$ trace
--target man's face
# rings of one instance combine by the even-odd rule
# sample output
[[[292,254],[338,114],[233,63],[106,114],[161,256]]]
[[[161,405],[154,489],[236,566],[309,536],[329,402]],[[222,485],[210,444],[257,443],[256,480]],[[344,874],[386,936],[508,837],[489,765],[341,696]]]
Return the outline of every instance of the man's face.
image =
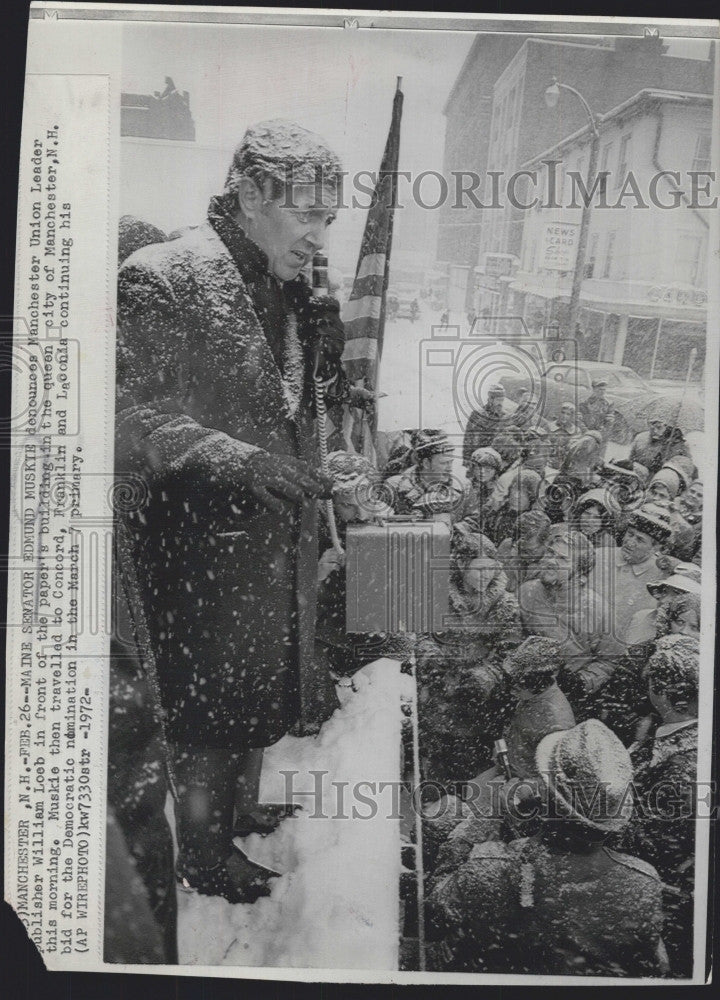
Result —
[[[472,478],[475,483],[480,483],[487,484],[493,482],[497,475],[497,473],[494,467],[486,464],[477,464],[473,463],[472,468]]]
[[[631,565],[640,563],[649,558],[655,551],[656,544],[650,535],[631,526],[626,531],[622,543],[621,550],[626,562]]]
[[[664,421],[658,420],[651,420],[649,423],[650,436],[652,440],[659,440],[664,434],[667,428],[667,426]]]
[[[696,610],[690,607],[688,607],[676,614],[670,622],[670,630],[671,634],[681,634],[694,637],[699,639],[700,635],[700,624]]]
[[[453,455],[448,453],[434,455],[425,461],[422,471],[423,476],[427,479],[435,482],[450,483],[453,463]]]
[[[503,411],[504,395],[494,394],[488,397],[487,406],[488,411],[497,416],[501,415]]]
[[[463,578],[466,591],[477,594],[483,593],[492,580],[498,565],[491,559],[478,557],[472,560],[465,569]]]
[[[570,546],[567,538],[553,538],[547,543],[545,554],[540,562],[540,581],[547,588],[567,586],[573,577],[573,560]]]
[[[252,238],[268,256],[271,271],[281,282],[293,280],[312,259],[315,253],[323,248],[325,241],[325,230],[335,217],[334,207],[337,201],[335,192],[310,185],[295,185],[279,198],[265,202],[253,220]]]
[[[594,394],[597,398],[604,399],[606,392],[606,386],[599,386],[594,388]]]
[[[666,484],[661,482],[653,482],[648,489],[648,498],[658,502],[666,502],[671,500],[671,496],[670,491]]]
[[[564,405],[561,410],[560,415],[560,422],[561,426],[569,426],[573,423],[575,416],[575,408],[571,405]]]
[[[683,498],[683,504],[690,512],[697,513],[701,513],[703,506],[703,483],[695,482],[689,488]]]
[[[592,538],[603,526],[603,514],[601,508],[595,504],[590,504],[581,511],[579,518],[579,528],[588,538]]]
[[[508,487],[507,501],[508,507],[516,512],[521,513],[529,509],[530,505],[530,500],[526,489],[522,488],[518,483],[514,482]]]

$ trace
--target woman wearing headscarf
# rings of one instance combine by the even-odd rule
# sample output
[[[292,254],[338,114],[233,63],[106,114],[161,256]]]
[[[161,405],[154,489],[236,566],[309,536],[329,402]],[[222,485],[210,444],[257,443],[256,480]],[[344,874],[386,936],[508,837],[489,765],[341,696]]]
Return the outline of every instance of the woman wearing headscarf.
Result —
[[[540,562],[545,554],[545,544],[551,521],[543,511],[535,509],[521,513],[518,518],[512,538],[505,538],[498,547],[498,555],[508,579],[507,588],[509,592],[517,594],[520,586],[527,581],[538,578]]]
[[[572,512],[573,526],[583,533],[591,542],[596,550],[600,548],[614,549],[616,542],[615,526],[613,514],[607,490],[602,488],[594,488],[582,495],[576,503]]]
[[[476,774],[489,755],[493,740],[499,736],[510,705],[509,691],[501,665],[505,657],[521,640],[519,612],[516,598],[506,591],[506,577],[497,559],[495,546],[483,535],[455,531],[451,561],[449,626],[446,631],[421,637],[417,647],[421,754],[425,761],[424,778],[442,781],[464,781]]]
[[[503,462],[500,454],[491,447],[483,447],[475,450],[472,454],[468,469],[469,483],[461,513],[461,519],[465,520],[470,519],[476,530],[482,533],[484,520],[486,516],[486,505],[494,490],[497,479],[503,468]]]
[[[685,519],[679,509],[678,499],[687,489],[688,477],[684,471],[673,466],[667,465],[661,468],[650,481],[647,489],[648,499],[667,510],[670,518],[671,535],[666,546],[667,553],[684,561],[691,561],[697,550],[697,535],[693,528]]]
[[[541,481],[541,477],[538,473],[520,466],[514,473],[508,485],[507,498],[504,503],[495,514],[489,516],[485,521],[486,533],[496,545],[500,545],[505,539],[511,538],[516,534],[518,518],[521,514],[532,509],[538,498]]]

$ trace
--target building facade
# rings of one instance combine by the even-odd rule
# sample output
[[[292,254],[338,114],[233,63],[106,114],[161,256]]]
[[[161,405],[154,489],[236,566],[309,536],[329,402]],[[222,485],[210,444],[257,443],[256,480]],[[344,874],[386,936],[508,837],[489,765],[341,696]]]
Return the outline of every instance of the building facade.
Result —
[[[701,172],[708,171],[713,108],[710,96],[646,89],[598,118],[598,170],[596,192],[589,202],[587,251],[580,284],[579,353],[587,359],[626,364],[647,378],[680,378],[686,375],[690,346],[697,348],[696,375],[702,372],[705,352],[709,220],[717,190]],[[500,314],[520,315],[534,335],[555,326],[568,336],[568,311],[590,159],[591,129],[586,127],[522,165],[537,180],[535,206],[523,213],[518,269],[502,280],[497,305]],[[548,207],[549,172],[554,172],[558,207]]]
[[[465,199],[462,205],[449,206],[441,218],[438,242],[438,260],[448,268],[448,284],[454,301],[461,297],[458,289],[464,282],[466,304],[476,306],[483,292],[499,290],[497,275],[485,271],[486,254],[518,256],[524,224],[524,211],[513,206],[507,190],[510,179],[528,161],[583,126],[587,119],[580,103],[566,98],[553,112],[545,104],[544,93],[554,77],[581,91],[595,113],[603,114],[646,87],[711,95],[714,69],[710,60],[669,57],[666,44],[658,36],[585,39],[571,41],[520,35],[483,37],[470,51],[446,104],[445,171],[477,171],[483,182],[480,209]]]

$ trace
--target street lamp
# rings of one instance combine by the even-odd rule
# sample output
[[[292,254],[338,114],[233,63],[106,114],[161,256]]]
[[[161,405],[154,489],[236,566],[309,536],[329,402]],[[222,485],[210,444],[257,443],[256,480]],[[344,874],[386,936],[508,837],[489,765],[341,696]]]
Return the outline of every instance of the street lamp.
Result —
[[[545,91],[545,104],[550,109],[554,109],[558,103],[562,89],[572,94],[580,101],[587,116],[592,135],[586,187],[588,196],[583,203],[575,266],[570,299],[569,316],[570,336],[574,336],[578,323],[581,287],[584,274],[585,261],[589,227],[591,204],[591,197],[596,177],[599,146],[599,132],[596,120],[586,100],[575,88],[559,82],[554,76],[551,83]]]

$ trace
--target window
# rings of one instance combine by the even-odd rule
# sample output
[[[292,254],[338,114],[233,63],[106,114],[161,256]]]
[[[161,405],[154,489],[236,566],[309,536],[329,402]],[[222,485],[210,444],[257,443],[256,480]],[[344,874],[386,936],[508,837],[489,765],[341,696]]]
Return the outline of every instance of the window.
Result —
[[[692,168],[693,171],[710,171],[710,165],[711,139],[711,134],[710,130],[704,130],[699,133],[697,138],[694,158]]]
[[[626,134],[621,138],[618,162],[618,173],[615,186],[620,188],[624,182],[628,170],[631,148],[631,138],[630,134]]]
[[[604,279],[610,278],[613,259],[614,247],[617,233],[613,232],[608,235],[604,267],[602,275]]]
[[[680,234],[677,239],[676,247],[675,274],[676,280],[682,284],[695,285],[698,275],[702,242],[702,237],[691,234]]]

